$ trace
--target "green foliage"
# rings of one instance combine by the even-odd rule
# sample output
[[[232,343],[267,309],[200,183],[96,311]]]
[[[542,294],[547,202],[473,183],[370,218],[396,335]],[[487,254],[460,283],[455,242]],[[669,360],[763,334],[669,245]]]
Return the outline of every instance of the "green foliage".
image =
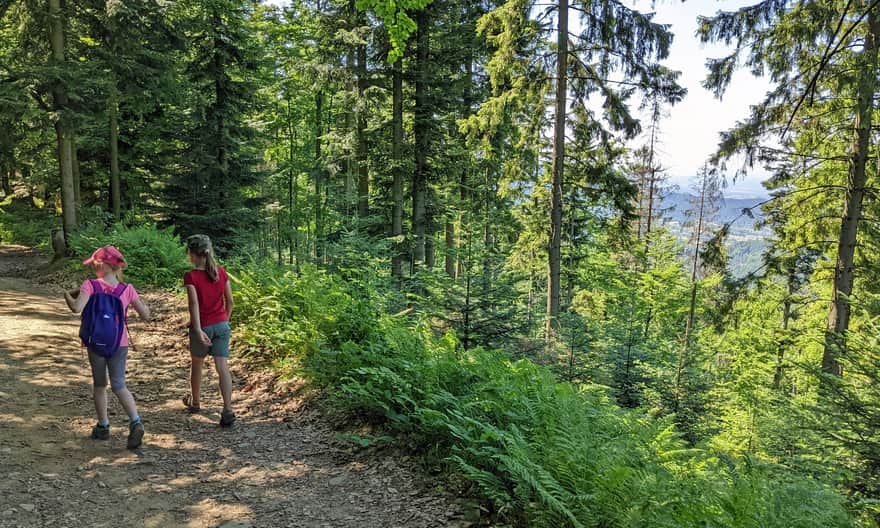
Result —
[[[386,24],[392,45],[392,49],[388,52],[387,62],[392,63],[403,56],[407,40],[411,34],[417,30],[417,23],[408,15],[408,11],[420,10],[426,8],[434,0],[357,0],[357,8],[362,10],[371,9]]]
[[[191,107],[180,123],[181,148],[185,153],[164,188],[168,223],[182,237],[201,232],[211,236],[216,251],[224,256],[248,234],[245,227],[258,223],[257,211],[261,201],[250,189],[260,178],[255,166],[259,143],[254,136],[254,128],[246,121],[263,100],[252,97],[259,55],[259,41],[253,38],[253,27],[250,21],[254,8],[251,1],[212,0],[193,2],[178,2],[175,8],[190,53],[185,59],[185,68],[188,75],[185,94]]]
[[[46,248],[50,245],[52,229],[61,227],[61,219],[50,213],[49,207],[34,200],[30,203],[24,200],[16,199],[10,196],[0,204],[0,243]]]
[[[181,284],[182,275],[192,267],[186,258],[183,244],[170,228],[160,229],[148,222],[142,222],[132,218],[131,224],[123,223],[117,224],[109,228],[102,221],[95,221],[86,225],[73,235],[70,240],[70,249],[74,256],[76,265],[87,257],[97,248],[106,245],[114,245],[122,252],[129,266],[125,270],[125,280],[134,283],[138,286],[154,286],[164,288],[172,288]]]
[[[873,519],[874,523],[880,524],[880,509],[875,498],[880,496],[880,382],[880,344],[877,337],[880,333],[880,322],[876,317],[861,323],[858,334],[854,332],[849,342],[850,352],[843,360],[846,377],[823,377],[820,392],[826,406],[813,406],[812,426],[826,441],[847,488],[852,490],[852,500],[865,517]]]
[[[80,182],[76,210],[84,227],[70,239],[78,260],[108,242],[119,246],[130,260],[129,278],[137,283],[174,286],[188,266],[174,233],[206,232],[232,257],[242,353],[286,371],[305,371],[344,411],[380,423],[467,478],[501,522],[522,525],[647,526],[840,526],[840,499],[812,481],[839,486],[868,527],[877,524],[876,345],[878,222],[876,144],[868,141],[866,195],[856,247],[853,313],[844,378],[824,385],[813,371],[820,359],[852,142],[853,101],[871,101],[857,92],[866,32],[865,2],[764,2],[701,21],[702,38],[739,43],[732,56],[711,62],[710,88],[725,90],[738,62],[773,73],[777,87],[746,121],[724,136],[718,160],[739,152],[774,165],[764,216],[773,233],[763,267],[756,259],[758,242],[702,238],[703,269],[693,277],[687,261],[696,255],[664,228],[647,175],[662,170],[652,152],[643,151],[628,165],[625,141],[643,127],[631,110],[640,97],[654,117],[650,143],[664,141],[657,122],[661,105],[682,99],[679,74],[662,67],[673,35],[651,15],[615,1],[571,3],[569,90],[560,108],[567,108],[562,231],[560,331],[554,344],[543,341],[549,234],[551,148],[547,135],[555,77],[555,5],[526,0],[478,2],[407,0],[257,2],[250,0],[115,1],[81,0],[62,9],[66,58],[50,61],[47,12],[38,1],[0,3],[0,185],[6,203],[0,206],[0,241],[47,245],[61,199],[55,120],[70,120]],[[123,211],[143,207],[143,215],[116,222],[104,212],[110,193],[110,168],[119,167]],[[744,263],[736,283],[705,272],[724,264],[726,256]],[[759,141],[791,124],[780,149],[764,149]],[[381,435],[346,437],[360,446],[387,442]],[[794,100],[812,94],[791,122]],[[53,100],[59,86],[70,100],[62,107]],[[110,146],[110,121],[117,123],[118,141]],[[830,43],[824,67],[817,42]],[[647,236],[646,197],[654,220]]]
[[[260,324],[245,324],[242,329],[242,338],[247,347],[244,353],[267,360],[283,361],[291,356],[299,359],[307,357],[319,362],[322,356],[334,357],[328,363],[329,371],[318,371],[317,376],[339,377],[341,371],[347,371],[350,365],[341,365],[335,360],[339,350],[348,346],[353,342],[367,339],[376,331],[369,318],[369,300],[346,294],[345,283],[338,278],[312,266],[305,266],[299,276],[290,270],[261,268],[259,274],[238,265],[231,267],[230,274],[235,285],[235,293],[239,306],[236,310],[236,316],[245,322],[260,321]]]
[[[331,400],[348,412],[384,424],[388,431],[407,436],[409,445],[427,450],[472,483],[500,519],[523,525],[539,526],[752,527],[768,528],[851,526],[840,497],[821,486],[751,458],[734,458],[687,446],[668,419],[654,420],[635,412],[619,410],[600,386],[559,383],[549,371],[526,360],[514,361],[504,353],[478,349],[463,351],[453,335],[436,336],[428,327],[397,316],[382,315],[376,301],[358,284],[349,284],[315,269],[304,269],[302,275],[262,265],[259,270],[236,275],[236,295],[241,307],[239,330],[251,353],[263,353],[265,359],[295,356],[295,366],[325,388]]]

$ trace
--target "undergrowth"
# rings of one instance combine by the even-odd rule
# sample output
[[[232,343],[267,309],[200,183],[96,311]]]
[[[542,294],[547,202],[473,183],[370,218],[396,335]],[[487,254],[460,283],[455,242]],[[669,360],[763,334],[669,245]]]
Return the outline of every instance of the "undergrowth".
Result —
[[[105,245],[115,245],[125,256],[128,266],[124,273],[125,280],[143,286],[171,288],[182,283],[182,275],[191,268],[185,254],[184,245],[171,228],[160,229],[150,220],[132,211],[120,222],[113,222],[112,217],[98,207],[80,210],[80,226],[68,239],[70,259],[69,271],[79,274],[82,270],[81,262],[91,255],[94,250]],[[0,243],[42,248],[49,248],[52,230],[61,228],[61,218],[51,214],[49,207],[33,198],[28,200],[10,198],[0,203]]]
[[[26,199],[14,198],[10,196],[0,203],[0,243],[7,244],[13,244],[31,247],[46,248],[50,247],[52,229],[61,228],[61,219],[53,213],[51,207],[34,198]]]
[[[72,265],[79,266],[96,248],[108,245],[114,245],[122,252],[128,265],[124,273],[126,281],[138,285],[171,288],[182,283],[182,275],[191,268],[185,253],[184,245],[171,228],[159,229],[150,222],[133,216],[124,222],[117,223],[109,227],[107,222],[97,218],[81,227],[69,240],[70,252],[74,257]]]
[[[526,360],[513,361],[506,353],[481,349],[463,350],[454,335],[435,336],[424,323],[384,314],[368,287],[306,266],[300,275],[277,268],[253,265],[232,272],[237,300],[236,316],[243,353],[284,369],[295,369],[323,388],[337,407],[359,418],[379,422],[418,451],[440,458],[452,472],[468,480],[499,522],[532,526],[622,527],[692,527],[793,528],[852,526],[843,498],[817,482],[754,459],[730,457],[722,453],[687,447],[669,419],[656,420],[615,406],[603,387],[558,383],[549,371]]]

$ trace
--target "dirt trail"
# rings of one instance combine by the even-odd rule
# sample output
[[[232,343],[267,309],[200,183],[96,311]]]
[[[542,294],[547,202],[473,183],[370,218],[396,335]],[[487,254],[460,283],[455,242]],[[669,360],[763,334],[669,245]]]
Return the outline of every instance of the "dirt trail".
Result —
[[[179,402],[187,390],[188,365],[181,309],[173,296],[154,294],[144,296],[158,315],[154,323],[132,322],[134,349],[129,353],[128,384],[138,402],[147,430],[144,446],[134,452],[125,450],[126,416],[111,393],[111,441],[97,442],[87,437],[94,422],[88,362],[75,338],[79,320],[68,312],[59,292],[20,277],[21,272],[40,260],[39,255],[23,248],[1,247],[0,252],[0,527],[102,527],[106,526],[199,527],[301,526],[306,527],[419,527],[460,525],[455,510],[443,497],[428,490],[425,478],[409,468],[413,462],[386,454],[354,453],[333,441],[334,432],[313,412],[301,412],[301,402],[264,374],[236,373],[238,423],[231,431],[218,428],[219,397],[212,371],[205,383],[204,414],[188,415]]]

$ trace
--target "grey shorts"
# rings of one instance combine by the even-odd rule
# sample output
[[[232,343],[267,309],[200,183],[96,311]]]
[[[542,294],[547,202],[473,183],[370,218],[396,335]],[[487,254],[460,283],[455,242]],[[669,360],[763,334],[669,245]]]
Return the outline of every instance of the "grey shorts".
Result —
[[[108,371],[110,386],[114,392],[125,388],[125,376],[128,347],[120,347],[114,356],[110,358],[106,358],[90,350],[89,353],[89,359],[92,371],[93,384],[95,388],[105,388],[108,384]]]
[[[229,345],[231,333],[231,329],[228,321],[224,321],[211,325],[207,326],[202,329],[212,341],[211,346],[207,346],[200,340],[198,336],[192,328],[189,329],[190,349],[192,355],[199,357],[204,357],[208,355],[216,357],[229,357]]]

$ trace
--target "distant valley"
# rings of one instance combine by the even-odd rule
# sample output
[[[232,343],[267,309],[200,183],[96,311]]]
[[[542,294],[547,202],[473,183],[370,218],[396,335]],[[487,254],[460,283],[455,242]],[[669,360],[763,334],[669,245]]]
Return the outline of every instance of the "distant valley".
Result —
[[[718,210],[710,221],[711,229],[717,229],[726,223],[732,222],[726,246],[730,258],[729,267],[734,276],[740,277],[760,268],[762,261],[762,255],[768,244],[767,239],[772,235],[767,227],[760,228],[756,227],[763,219],[763,214],[760,208],[751,209],[752,217],[743,213],[743,209],[749,209],[766,200],[766,197],[738,198],[726,198],[717,206]],[[680,192],[675,192],[667,195],[662,202],[664,213],[662,223],[683,240],[690,236],[685,227],[687,220],[687,212],[691,207],[692,195]]]

